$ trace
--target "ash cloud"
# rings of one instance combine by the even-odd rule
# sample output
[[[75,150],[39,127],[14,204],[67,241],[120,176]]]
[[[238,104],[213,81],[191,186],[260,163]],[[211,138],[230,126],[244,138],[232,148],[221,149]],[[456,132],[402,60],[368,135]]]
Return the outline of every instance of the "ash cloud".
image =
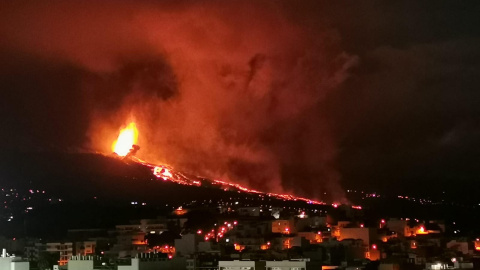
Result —
[[[287,192],[324,199],[343,200],[339,173],[336,168],[337,142],[322,106],[328,96],[337,89],[348,76],[350,68],[356,64],[356,58],[346,53],[340,48],[337,33],[326,27],[308,28],[290,20],[286,7],[270,2],[223,2],[219,1],[153,2],[124,1],[88,2],[51,1],[38,3],[8,3],[3,10],[0,29],[3,37],[0,46],[7,50],[20,50],[42,61],[72,65],[79,70],[80,90],[68,89],[63,91],[80,91],[82,97],[80,101],[89,119],[89,128],[84,131],[89,139],[85,143],[90,148],[107,153],[120,127],[133,119],[140,130],[139,144],[143,149],[137,153],[140,157],[153,162],[164,162],[192,172],[239,182],[255,189],[276,192]]]

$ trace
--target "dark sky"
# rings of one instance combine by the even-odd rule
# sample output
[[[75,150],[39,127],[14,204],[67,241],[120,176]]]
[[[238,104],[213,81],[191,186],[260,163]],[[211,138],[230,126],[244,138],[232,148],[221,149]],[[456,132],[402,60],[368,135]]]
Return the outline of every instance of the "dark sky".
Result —
[[[259,189],[300,194],[321,198],[326,191],[337,199],[343,197],[343,188],[379,187],[384,190],[396,189],[400,192],[429,189],[440,190],[454,186],[479,188],[480,132],[480,3],[475,1],[317,1],[306,1],[63,1],[3,1],[0,5],[0,149],[28,151],[96,151],[107,153],[119,129],[129,121],[136,121],[140,131],[141,156],[150,161],[167,163],[213,177],[232,179]]]

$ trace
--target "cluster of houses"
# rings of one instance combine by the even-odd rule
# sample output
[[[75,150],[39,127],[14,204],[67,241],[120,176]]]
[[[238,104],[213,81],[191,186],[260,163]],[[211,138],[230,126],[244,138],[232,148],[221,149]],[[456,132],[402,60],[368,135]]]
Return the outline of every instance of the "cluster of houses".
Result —
[[[17,257],[4,252],[0,260],[0,269],[11,270],[45,269],[96,270],[104,269],[127,270],[183,269],[192,270],[256,270],[365,269],[474,269],[480,256],[480,239],[455,238],[445,236],[446,226],[442,221],[427,221],[405,218],[392,218],[376,220],[363,220],[359,210],[342,218],[335,217],[323,210],[299,209],[263,209],[259,207],[240,207],[232,211],[216,211],[213,224],[196,224],[189,220],[188,210],[179,208],[171,216],[131,221],[128,225],[119,225],[109,229],[81,229],[69,230],[65,240],[53,242],[36,239],[10,239],[0,238],[0,244],[8,250],[17,252]]]

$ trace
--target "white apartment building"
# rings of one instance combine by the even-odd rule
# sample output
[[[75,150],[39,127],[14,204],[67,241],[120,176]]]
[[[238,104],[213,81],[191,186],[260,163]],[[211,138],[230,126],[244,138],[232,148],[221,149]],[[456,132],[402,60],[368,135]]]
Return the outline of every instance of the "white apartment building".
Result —
[[[264,261],[252,261],[236,260],[234,261],[219,261],[219,270],[266,270],[266,262]]]
[[[13,256],[14,255],[11,256],[7,254],[5,249],[3,249],[2,252],[0,259],[0,269],[3,270],[29,270],[30,268],[29,262],[21,258]]]

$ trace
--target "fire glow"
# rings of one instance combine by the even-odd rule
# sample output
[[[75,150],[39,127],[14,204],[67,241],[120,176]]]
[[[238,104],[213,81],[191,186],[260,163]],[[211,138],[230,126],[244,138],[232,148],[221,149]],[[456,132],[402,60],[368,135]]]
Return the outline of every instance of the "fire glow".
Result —
[[[218,185],[225,190],[236,190],[258,195],[272,197],[283,200],[299,201],[303,201],[309,204],[316,204],[327,205],[324,202],[311,200],[307,198],[292,196],[294,195],[285,194],[267,193],[247,188],[238,184],[235,184],[220,180],[209,180],[192,176],[188,176],[181,172],[174,170],[171,166],[165,165],[160,165],[152,164],[135,157],[135,153],[140,148],[137,144],[138,138],[138,131],[134,122],[132,122],[125,128],[120,130],[120,133],[117,140],[112,144],[112,151],[121,157],[127,157],[131,160],[139,163],[150,168],[152,170],[152,174],[158,179],[174,182],[178,184],[196,186],[201,186],[203,181],[209,181],[208,184],[214,185]],[[338,208],[338,203],[333,206]]]
[[[130,152],[134,145],[136,145],[138,141],[138,131],[136,127],[135,123],[131,122],[127,127],[121,130],[117,140],[113,143],[112,148],[113,152],[120,156],[125,157]]]
[[[420,235],[427,234],[430,232],[426,231],[424,226],[420,226],[416,231],[416,235]]]

